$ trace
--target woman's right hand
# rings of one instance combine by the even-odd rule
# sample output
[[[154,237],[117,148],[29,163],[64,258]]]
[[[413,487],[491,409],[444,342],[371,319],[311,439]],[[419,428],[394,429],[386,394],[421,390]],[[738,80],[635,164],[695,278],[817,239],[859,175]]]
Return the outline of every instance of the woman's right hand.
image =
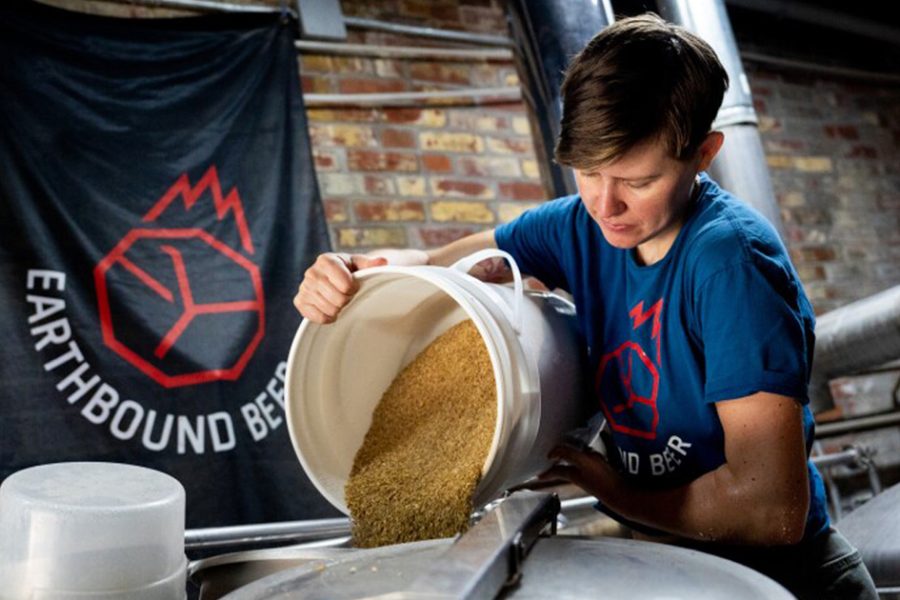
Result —
[[[318,256],[315,262],[305,273],[294,300],[294,305],[302,316],[316,323],[325,324],[334,322],[343,307],[348,304],[358,289],[358,283],[352,274],[361,269],[385,265],[389,262],[386,257],[378,256],[355,255],[340,253],[325,253]]]

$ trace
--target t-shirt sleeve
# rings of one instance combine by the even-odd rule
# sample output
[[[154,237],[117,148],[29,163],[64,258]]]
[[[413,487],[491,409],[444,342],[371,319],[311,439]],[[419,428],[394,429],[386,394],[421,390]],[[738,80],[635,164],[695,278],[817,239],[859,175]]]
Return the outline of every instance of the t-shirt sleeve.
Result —
[[[551,289],[558,288],[569,289],[560,259],[562,248],[561,242],[571,216],[572,198],[561,198],[527,211],[514,220],[498,227],[495,231],[495,241],[498,247],[513,256],[522,272],[537,278]]]
[[[702,345],[705,364],[705,401],[709,403],[743,397],[762,391],[794,397],[804,403],[808,402],[807,391],[807,344],[811,343],[800,310],[792,304],[789,291],[781,294],[750,261],[723,268],[703,282],[697,293],[695,316]]]

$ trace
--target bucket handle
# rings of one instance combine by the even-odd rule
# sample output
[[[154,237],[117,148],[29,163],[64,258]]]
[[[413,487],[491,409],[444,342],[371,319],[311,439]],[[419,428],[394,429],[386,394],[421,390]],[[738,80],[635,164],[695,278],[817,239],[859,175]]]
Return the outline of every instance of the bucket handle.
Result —
[[[490,248],[476,252],[457,261],[449,268],[467,273],[478,263],[489,258],[503,258],[508,262],[513,274],[514,292],[513,306],[509,307],[505,302],[494,294],[498,301],[497,303],[506,314],[516,333],[521,331],[521,309],[524,293],[521,272],[514,258],[508,252],[494,248]]]

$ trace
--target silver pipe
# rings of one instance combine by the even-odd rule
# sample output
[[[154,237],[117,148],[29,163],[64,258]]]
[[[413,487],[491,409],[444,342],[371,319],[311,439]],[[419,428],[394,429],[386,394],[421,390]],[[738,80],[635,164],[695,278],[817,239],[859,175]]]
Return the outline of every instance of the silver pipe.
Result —
[[[344,16],[344,22],[347,27],[366,29],[422,37],[491,46],[513,47],[511,40],[502,36],[479,34],[461,31],[446,30],[416,26],[403,25],[370,19]]]
[[[409,92],[358,94],[304,94],[304,101],[307,107],[344,105],[361,106],[400,106],[417,105],[426,102],[432,106],[437,101],[444,101],[459,105],[461,100],[471,100],[473,104],[487,104],[503,102],[518,101],[522,99],[521,89],[517,87],[501,87],[497,88],[461,89],[421,92]]]
[[[502,48],[474,49],[395,46],[323,42],[300,40],[295,42],[295,47],[302,51],[338,55],[367,56],[375,56],[385,58],[415,58],[445,60],[487,60],[510,61],[514,58],[512,50]]]
[[[224,546],[242,545],[272,542],[305,541],[344,537],[350,535],[350,521],[346,518],[327,519],[246,525],[193,529],[185,531],[185,546],[187,550]]]
[[[587,508],[592,508],[598,502],[597,498],[590,496],[581,497],[573,498],[561,501],[560,511],[563,513],[574,510],[579,510]]]
[[[725,132],[725,144],[710,168],[711,175],[725,188],[761,212],[773,225],[783,240],[786,237],[757,126],[757,119],[752,103],[751,93],[724,4],[724,0],[657,0],[661,15],[670,21],[685,27],[705,40],[713,47],[729,76],[730,84],[713,128]]]
[[[860,465],[863,461],[863,456],[857,447],[850,447],[838,452],[820,455],[811,457],[812,463],[819,468],[827,468],[842,465]]]
[[[236,13],[279,13],[283,10],[279,7],[264,5],[240,4],[222,2],[215,0],[127,0],[127,2],[120,0],[114,0],[119,4],[135,4],[152,7],[177,8],[191,10]]]
[[[810,385],[810,397],[813,409],[818,411],[834,406],[830,392],[829,381],[834,378],[853,374],[861,370],[877,366],[900,357],[900,284],[872,296],[852,303],[818,317],[816,328],[816,340]]]
[[[841,435],[874,429],[883,428],[900,424],[900,411],[899,411],[864,417],[855,418],[842,421],[824,423],[816,425],[816,437],[821,438]]]
[[[782,0],[727,0],[728,4],[762,12],[766,12],[778,16],[798,20],[896,44],[900,41],[900,29],[874,20],[860,18],[847,13],[831,10],[826,7],[799,2],[795,0],[786,1]]]
[[[771,56],[757,52],[741,51],[740,56],[747,61],[770,65],[807,72],[811,72],[837,76],[847,78],[882,83],[895,84],[900,83],[900,75],[868,71],[851,68],[822,65],[810,62]]]

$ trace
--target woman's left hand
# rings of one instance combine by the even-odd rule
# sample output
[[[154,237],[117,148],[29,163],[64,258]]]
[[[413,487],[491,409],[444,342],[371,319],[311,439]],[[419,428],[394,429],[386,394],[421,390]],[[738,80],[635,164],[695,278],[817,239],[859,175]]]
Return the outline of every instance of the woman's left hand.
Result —
[[[595,497],[602,498],[604,490],[608,488],[619,476],[603,456],[599,453],[589,449],[580,449],[568,444],[557,445],[550,453],[548,457],[556,463],[546,471],[537,477],[541,481],[561,479],[571,482]]]

